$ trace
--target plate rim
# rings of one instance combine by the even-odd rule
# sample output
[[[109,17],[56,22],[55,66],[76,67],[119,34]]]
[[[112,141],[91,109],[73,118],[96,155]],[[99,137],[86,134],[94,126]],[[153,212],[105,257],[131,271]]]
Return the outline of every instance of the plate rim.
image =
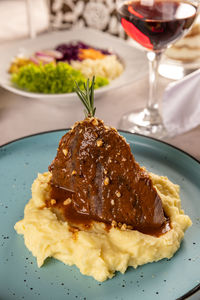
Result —
[[[195,295],[199,290],[200,292],[200,283],[198,284],[193,288],[180,297],[175,300],[184,300],[189,299],[190,296]]]
[[[151,137],[136,133],[133,133],[129,131],[117,129],[118,132],[126,133],[135,136],[133,135],[145,138],[162,144],[178,151],[179,151],[193,160],[200,166],[200,160],[199,160],[187,152],[183,150],[176,146],[170,144],[170,143]],[[28,139],[29,138],[46,134],[62,131],[66,131],[72,129],[68,127],[69,128],[65,128],[57,129],[43,131],[27,135],[14,139],[2,145],[0,145],[0,149],[2,149],[4,147],[19,141]],[[200,283],[198,284],[178,298],[175,299],[177,300],[185,300],[194,295],[199,291],[200,291]]]

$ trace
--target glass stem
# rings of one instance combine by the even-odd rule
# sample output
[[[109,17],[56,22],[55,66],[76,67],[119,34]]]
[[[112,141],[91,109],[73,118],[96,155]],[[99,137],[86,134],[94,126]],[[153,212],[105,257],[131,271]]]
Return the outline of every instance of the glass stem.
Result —
[[[147,56],[149,63],[149,96],[147,104],[147,109],[152,112],[156,110],[157,110],[158,113],[158,99],[157,92],[158,74],[158,68],[162,53],[163,52],[157,52],[149,51],[148,53],[147,51]]]

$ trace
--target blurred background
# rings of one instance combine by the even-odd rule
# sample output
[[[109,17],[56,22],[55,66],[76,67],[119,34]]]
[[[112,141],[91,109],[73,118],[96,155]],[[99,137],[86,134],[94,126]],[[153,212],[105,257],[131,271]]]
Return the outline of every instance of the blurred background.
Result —
[[[124,32],[117,19],[115,5],[115,0],[90,1],[86,0],[85,1],[79,0],[0,0],[0,18],[1,22],[0,35],[0,43],[14,39],[27,37],[31,35],[33,37],[38,34],[48,30],[63,29],[68,29],[72,27],[81,27],[86,26],[105,31],[118,36],[125,37]]]
[[[69,29],[73,27],[89,27],[104,31],[116,36],[127,39],[124,31],[120,23],[117,19],[116,10],[116,0],[0,0],[0,44],[16,39],[31,37],[33,38],[37,35],[47,31]],[[173,79],[181,79],[183,71],[177,72],[177,65],[183,64],[187,74],[193,70],[199,68],[200,62],[200,17],[198,17],[192,29],[187,36],[179,41],[165,52],[168,59],[167,64],[161,65],[160,70],[161,75],[168,77],[173,73],[175,74]],[[172,65],[175,64],[176,72],[171,72]],[[132,40],[128,42],[134,46],[136,46]],[[170,71],[166,68],[170,66]]]

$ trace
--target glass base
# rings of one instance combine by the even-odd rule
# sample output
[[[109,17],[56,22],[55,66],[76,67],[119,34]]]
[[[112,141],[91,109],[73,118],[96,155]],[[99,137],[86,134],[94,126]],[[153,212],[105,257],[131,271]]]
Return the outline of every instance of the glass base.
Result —
[[[164,138],[168,136],[167,132],[162,122],[162,119],[158,111],[158,109],[149,109],[145,108],[145,109],[132,112],[124,115],[120,121],[119,124],[118,128],[124,130],[131,131],[129,132],[137,133],[148,136],[160,139]]]

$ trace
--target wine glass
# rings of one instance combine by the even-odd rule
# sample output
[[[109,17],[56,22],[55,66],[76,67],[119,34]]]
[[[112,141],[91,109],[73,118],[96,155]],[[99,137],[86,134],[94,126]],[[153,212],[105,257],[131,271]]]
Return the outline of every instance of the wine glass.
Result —
[[[149,96],[146,107],[141,110],[133,111],[124,115],[120,121],[119,128],[146,135],[158,138],[166,137],[168,134],[163,124],[159,109],[157,95],[158,68],[162,53],[168,46],[188,32],[196,17],[199,3],[195,1],[181,0],[117,0],[117,9],[118,17],[124,30],[131,38],[144,47],[149,63]]]

